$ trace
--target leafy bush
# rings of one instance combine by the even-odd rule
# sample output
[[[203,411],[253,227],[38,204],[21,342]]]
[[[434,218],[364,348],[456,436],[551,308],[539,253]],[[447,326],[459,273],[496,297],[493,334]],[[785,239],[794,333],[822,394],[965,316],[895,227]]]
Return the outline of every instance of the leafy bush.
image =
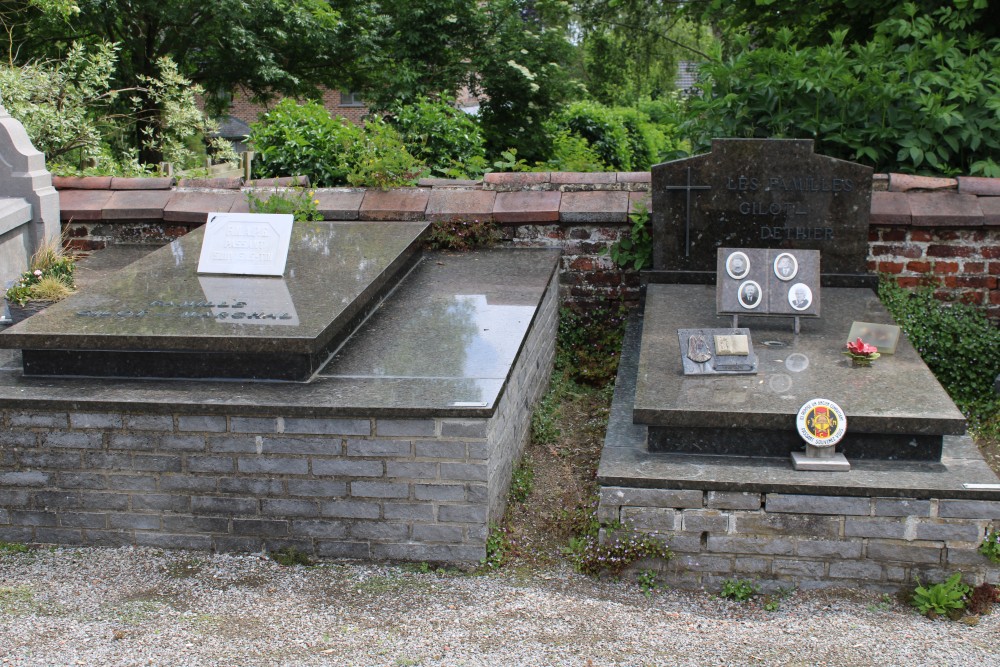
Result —
[[[347,180],[350,185],[361,187],[373,187],[385,189],[393,187],[416,185],[418,179],[427,173],[427,167],[407,151],[397,131],[379,118],[369,118],[356,141],[348,146],[344,159]]]
[[[934,297],[933,288],[927,287],[911,291],[901,289],[892,279],[882,279],[879,291],[880,298],[925,362],[958,406],[975,425],[990,419],[999,406],[992,384],[1000,371],[1000,330],[988,320],[981,310],[969,304],[941,302]]]
[[[917,579],[917,585],[911,599],[911,604],[916,607],[920,613],[932,618],[960,610],[965,607],[965,599],[972,589],[961,582],[962,572],[957,572],[944,582],[933,584],[925,587]]]
[[[284,99],[251,126],[250,142],[257,153],[254,165],[260,176],[307,175],[314,186],[319,187],[347,184],[348,171],[343,157],[348,148],[360,139],[361,129],[343,119],[334,119],[323,106],[313,101],[301,105],[290,99]]]
[[[397,106],[392,110],[388,120],[398,131],[408,151],[435,171],[449,177],[479,177],[486,166],[483,133],[475,119],[456,107],[453,98],[444,97],[439,100],[430,100],[425,97],[413,104]]]
[[[620,116],[610,108],[595,102],[576,102],[568,106],[557,118],[555,124],[555,131],[565,131],[585,140],[601,161],[610,170],[628,171],[632,169],[632,152],[628,133]]]
[[[293,188],[281,190],[275,189],[265,197],[251,190],[246,191],[250,213],[275,214],[292,214],[295,221],[317,221],[322,220],[322,215],[318,209],[319,200],[314,199],[315,191],[307,191],[302,188]]]
[[[690,99],[691,118],[686,128],[698,148],[705,148],[713,136],[815,138],[817,153],[872,163],[879,170],[1000,175],[1000,39],[988,39],[966,30],[983,11],[978,2],[956,7],[943,6],[930,14],[921,14],[913,3],[901,3],[875,29],[875,37],[866,43],[846,44],[846,29],[832,33],[829,45],[800,47],[792,30],[784,28],[776,33],[773,47],[752,48],[753,34],[738,35],[730,56],[705,63],[701,70],[701,95]]]
[[[316,102],[301,104],[287,98],[251,126],[250,140],[258,154],[258,163],[262,176],[306,175],[314,186],[354,185],[385,188],[403,185],[413,185],[425,171],[425,165],[408,153],[398,133],[379,118],[370,118],[362,129],[343,118],[333,118],[325,108]]]

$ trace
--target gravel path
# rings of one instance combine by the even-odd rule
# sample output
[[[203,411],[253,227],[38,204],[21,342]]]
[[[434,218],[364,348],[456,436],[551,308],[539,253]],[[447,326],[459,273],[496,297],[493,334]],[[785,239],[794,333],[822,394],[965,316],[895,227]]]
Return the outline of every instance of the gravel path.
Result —
[[[310,567],[282,567],[262,557],[125,549],[59,549],[0,555],[0,665],[232,665],[386,665],[390,666],[443,665],[930,665],[1000,665],[1000,612],[983,618],[976,626],[925,619],[896,601],[887,602],[875,594],[853,591],[836,593],[796,592],[782,600],[778,611],[766,612],[759,601],[737,604],[702,593],[657,591],[647,598],[635,583],[591,580],[563,569],[515,570],[486,576],[422,573],[413,567],[333,563]]]

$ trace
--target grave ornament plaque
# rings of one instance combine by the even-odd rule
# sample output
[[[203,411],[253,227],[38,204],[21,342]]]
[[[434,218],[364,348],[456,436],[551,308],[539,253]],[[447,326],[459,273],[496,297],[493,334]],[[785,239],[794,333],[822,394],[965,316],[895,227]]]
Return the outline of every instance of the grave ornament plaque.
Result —
[[[201,274],[222,274],[264,276],[283,276],[289,248],[293,219],[292,214],[209,213],[197,271]]]
[[[685,375],[746,374],[756,374],[758,361],[753,349],[749,330],[745,328],[730,328],[728,329],[678,329],[678,338],[682,357],[681,361]]]

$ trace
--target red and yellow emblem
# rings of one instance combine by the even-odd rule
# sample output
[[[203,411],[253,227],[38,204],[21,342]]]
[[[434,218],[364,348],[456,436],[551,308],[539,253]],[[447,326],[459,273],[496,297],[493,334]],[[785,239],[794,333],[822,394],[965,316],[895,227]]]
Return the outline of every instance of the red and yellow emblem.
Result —
[[[842,409],[835,403],[826,399],[813,399],[802,406],[798,414],[797,423],[800,436],[808,443],[814,446],[822,447],[834,445],[841,439],[846,431],[846,416]]]

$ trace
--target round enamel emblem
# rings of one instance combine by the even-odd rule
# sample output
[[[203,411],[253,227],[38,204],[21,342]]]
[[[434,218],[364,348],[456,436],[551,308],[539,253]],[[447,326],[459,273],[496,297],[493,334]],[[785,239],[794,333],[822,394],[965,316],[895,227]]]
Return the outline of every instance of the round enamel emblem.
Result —
[[[824,447],[833,446],[843,438],[847,428],[847,419],[843,410],[835,403],[827,399],[817,398],[806,402],[800,409],[797,416],[797,428],[800,436],[809,444],[816,447]]]

